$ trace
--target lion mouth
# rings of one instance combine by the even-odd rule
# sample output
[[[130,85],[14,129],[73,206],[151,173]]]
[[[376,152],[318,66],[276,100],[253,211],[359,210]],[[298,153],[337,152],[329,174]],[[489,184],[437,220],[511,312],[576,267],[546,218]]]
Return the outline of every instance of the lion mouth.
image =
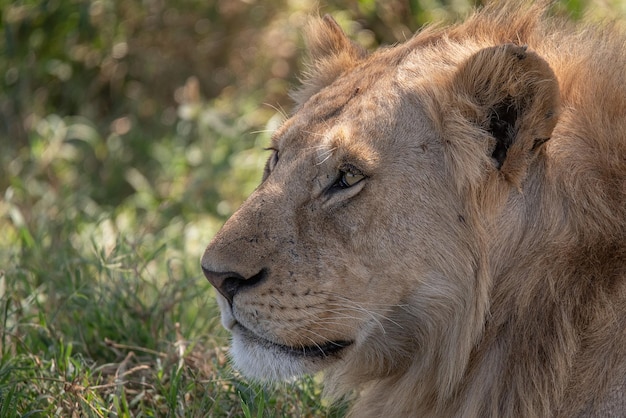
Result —
[[[354,343],[351,341],[343,340],[331,341],[321,344],[315,343],[309,346],[292,346],[276,343],[258,335],[249,329],[237,322],[234,327],[249,341],[264,348],[278,350],[290,356],[302,358],[324,358],[337,356],[342,351]]]

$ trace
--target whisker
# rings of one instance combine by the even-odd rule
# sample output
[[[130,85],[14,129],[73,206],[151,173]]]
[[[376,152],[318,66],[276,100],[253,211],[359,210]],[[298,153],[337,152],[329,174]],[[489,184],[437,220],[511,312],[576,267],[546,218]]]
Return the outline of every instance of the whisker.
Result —
[[[407,304],[392,304],[372,302],[368,302],[369,305],[375,305],[382,306],[388,308],[394,308],[409,309],[412,307]],[[335,297],[340,300],[351,303],[358,303],[342,295],[332,292],[324,291],[319,294]]]
[[[289,118],[289,117],[285,110],[281,107],[283,106],[279,104],[278,107],[275,105],[270,104],[272,103],[263,103],[264,106],[267,106],[274,110],[282,116],[284,121],[285,120]]]
[[[384,326],[379,318],[386,319],[383,312],[375,312],[365,308],[362,306],[351,303],[348,307],[342,304],[331,302],[331,306],[339,308],[334,311],[338,313],[342,310],[345,311],[350,311],[364,313],[374,321],[380,328],[384,332],[386,332]],[[326,308],[327,312],[329,310]],[[334,310],[330,310],[331,312]]]
[[[384,331],[384,327],[380,321],[379,317],[390,322],[398,327],[402,329],[403,326],[389,317],[383,314],[388,313],[397,308],[399,308],[409,313],[407,305],[376,304],[376,311],[366,308],[347,298],[337,294],[328,293],[328,295],[336,298],[345,304],[335,303],[338,308],[350,308],[356,311],[362,312],[370,316],[380,327]]]
[[[275,132],[275,129],[259,129],[261,130],[250,131],[249,134],[258,134],[267,133],[271,133]]]

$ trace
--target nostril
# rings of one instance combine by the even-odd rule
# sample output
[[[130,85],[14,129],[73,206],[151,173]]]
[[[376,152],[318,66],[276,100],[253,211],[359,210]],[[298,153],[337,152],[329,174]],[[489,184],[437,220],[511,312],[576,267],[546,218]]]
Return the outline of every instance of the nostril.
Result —
[[[240,287],[240,284],[246,280],[239,276],[235,276],[231,274],[223,280],[221,286],[217,288],[220,293],[225,296],[228,301],[232,304],[233,299],[235,295],[238,291]]]
[[[255,275],[246,280],[245,285],[245,286],[250,287],[254,286],[262,282],[267,276],[267,271],[264,267],[264,269],[262,269]]]
[[[204,266],[202,266],[203,273],[209,281],[231,304],[235,295],[241,288],[254,286],[264,280],[267,275],[266,269],[263,269],[253,276],[247,279],[236,272],[215,272],[208,269]]]
[[[214,287],[231,303],[239,287],[239,283],[246,279],[234,272],[214,272],[202,266],[202,269],[205,276]]]

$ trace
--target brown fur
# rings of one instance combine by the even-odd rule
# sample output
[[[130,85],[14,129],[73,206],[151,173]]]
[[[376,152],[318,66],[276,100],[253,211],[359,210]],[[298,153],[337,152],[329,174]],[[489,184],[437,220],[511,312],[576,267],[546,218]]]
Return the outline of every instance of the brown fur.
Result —
[[[545,17],[544,8],[533,4],[490,5],[458,26],[425,29],[403,44],[368,54],[348,39],[330,17],[317,22],[309,30],[311,66],[304,86],[294,94],[298,109],[273,136],[273,152],[262,184],[215,237],[201,261],[206,275],[218,290],[224,325],[233,331],[233,358],[236,366],[251,377],[277,379],[326,369],[327,393],[334,397],[357,393],[351,416],[535,417],[592,415],[619,407],[606,393],[620,391],[626,376],[626,36],[614,27],[577,26]],[[339,187],[342,174],[349,172],[359,182],[349,187]],[[333,342],[348,347],[332,351]]]

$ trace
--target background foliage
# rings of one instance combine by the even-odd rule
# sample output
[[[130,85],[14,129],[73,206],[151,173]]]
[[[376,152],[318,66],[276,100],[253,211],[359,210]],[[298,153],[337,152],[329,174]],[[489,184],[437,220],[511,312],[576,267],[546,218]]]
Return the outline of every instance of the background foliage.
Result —
[[[301,29],[310,14],[332,13],[351,36],[369,48],[403,39],[428,21],[453,20],[473,6],[468,0],[332,0],[320,3],[312,0],[143,0],[0,0],[0,311],[0,417],[35,416],[342,416],[343,406],[328,407],[319,401],[320,389],[313,377],[275,388],[250,384],[230,369],[223,349],[228,340],[220,327],[212,289],[200,275],[198,261],[204,247],[221,224],[256,186],[265,157],[263,150],[271,132],[289,110],[288,90],[296,85],[302,59]],[[588,6],[582,0],[561,3],[554,10],[579,17]],[[625,7],[617,0],[610,9],[594,9],[597,15]]]

